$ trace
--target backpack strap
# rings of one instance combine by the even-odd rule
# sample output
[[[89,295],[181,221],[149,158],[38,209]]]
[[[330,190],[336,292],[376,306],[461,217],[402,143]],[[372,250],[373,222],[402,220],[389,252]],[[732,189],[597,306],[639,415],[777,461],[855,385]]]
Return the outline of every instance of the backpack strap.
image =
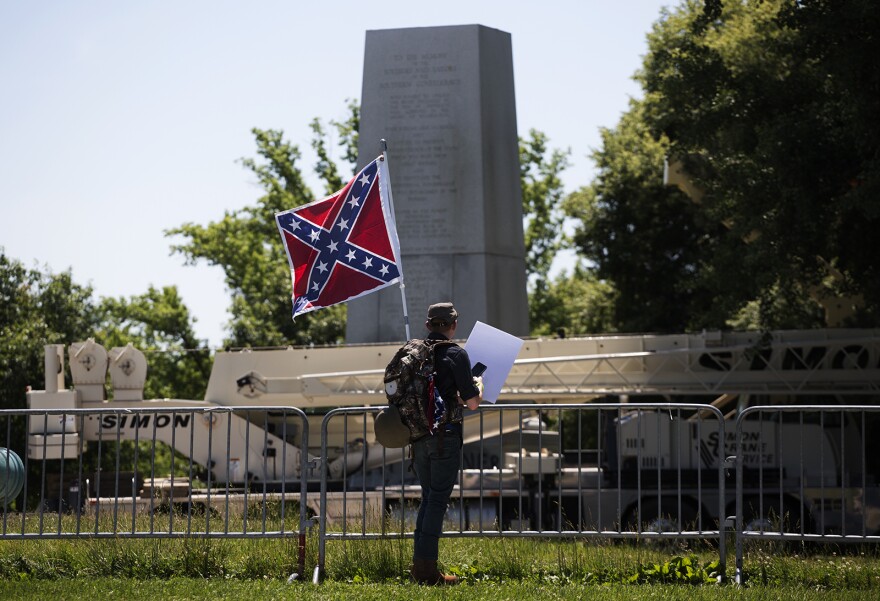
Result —
[[[412,473],[417,475],[414,466],[415,455],[414,454],[414,448],[412,442],[408,447],[408,452],[409,464],[408,471]]]

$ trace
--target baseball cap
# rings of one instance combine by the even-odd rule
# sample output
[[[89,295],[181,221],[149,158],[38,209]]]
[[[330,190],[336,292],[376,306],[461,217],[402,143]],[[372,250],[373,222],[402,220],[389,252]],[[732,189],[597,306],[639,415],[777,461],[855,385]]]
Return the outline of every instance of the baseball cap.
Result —
[[[442,321],[450,323],[456,320],[458,316],[458,313],[451,302],[442,302],[431,305],[428,310],[427,319],[430,321]]]

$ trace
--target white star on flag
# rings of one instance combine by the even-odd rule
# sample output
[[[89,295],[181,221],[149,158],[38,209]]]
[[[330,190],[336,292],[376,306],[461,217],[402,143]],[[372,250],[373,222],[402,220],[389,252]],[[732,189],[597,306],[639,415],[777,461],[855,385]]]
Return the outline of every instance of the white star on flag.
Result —
[[[338,227],[342,230],[348,229],[348,223],[346,219],[342,219],[337,223]]]
[[[372,258],[370,257],[366,257],[364,263],[364,267],[366,268],[370,268],[372,265]]]
[[[317,269],[322,273],[326,271],[327,271],[327,264],[323,262],[319,262]]]
[[[355,251],[351,249],[350,249],[345,258],[349,261],[353,260],[356,258]]]

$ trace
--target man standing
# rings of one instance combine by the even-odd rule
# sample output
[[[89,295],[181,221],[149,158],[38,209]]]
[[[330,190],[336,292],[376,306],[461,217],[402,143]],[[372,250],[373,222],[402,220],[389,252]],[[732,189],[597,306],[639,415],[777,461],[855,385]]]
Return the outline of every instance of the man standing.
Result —
[[[434,365],[436,390],[446,403],[447,411],[454,412],[442,432],[424,436],[413,443],[414,466],[422,489],[422,497],[415,528],[412,576],[418,583],[433,585],[457,584],[458,578],[440,573],[437,567],[439,541],[450,496],[460,469],[462,438],[462,407],[466,405],[471,410],[476,410],[482,399],[481,380],[472,375],[469,357],[465,349],[454,345],[438,345],[435,349]],[[425,324],[429,332],[426,339],[429,343],[449,340],[455,335],[458,314],[451,302],[430,305]]]

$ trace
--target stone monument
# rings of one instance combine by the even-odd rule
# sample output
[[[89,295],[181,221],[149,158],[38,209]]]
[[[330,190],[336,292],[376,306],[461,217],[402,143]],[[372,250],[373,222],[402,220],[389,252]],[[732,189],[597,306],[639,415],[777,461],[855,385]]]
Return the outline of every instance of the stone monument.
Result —
[[[478,320],[516,335],[528,335],[528,313],[511,40],[509,33],[477,25],[367,31],[366,38],[359,141],[359,169],[382,152],[380,140],[387,140],[388,163],[400,246],[411,337],[422,336],[427,305],[451,299],[460,313],[457,336],[466,337]],[[349,343],[401,341],[405,336],[401,295],[398,286],[394,286],[349,302],[346,338]]]

